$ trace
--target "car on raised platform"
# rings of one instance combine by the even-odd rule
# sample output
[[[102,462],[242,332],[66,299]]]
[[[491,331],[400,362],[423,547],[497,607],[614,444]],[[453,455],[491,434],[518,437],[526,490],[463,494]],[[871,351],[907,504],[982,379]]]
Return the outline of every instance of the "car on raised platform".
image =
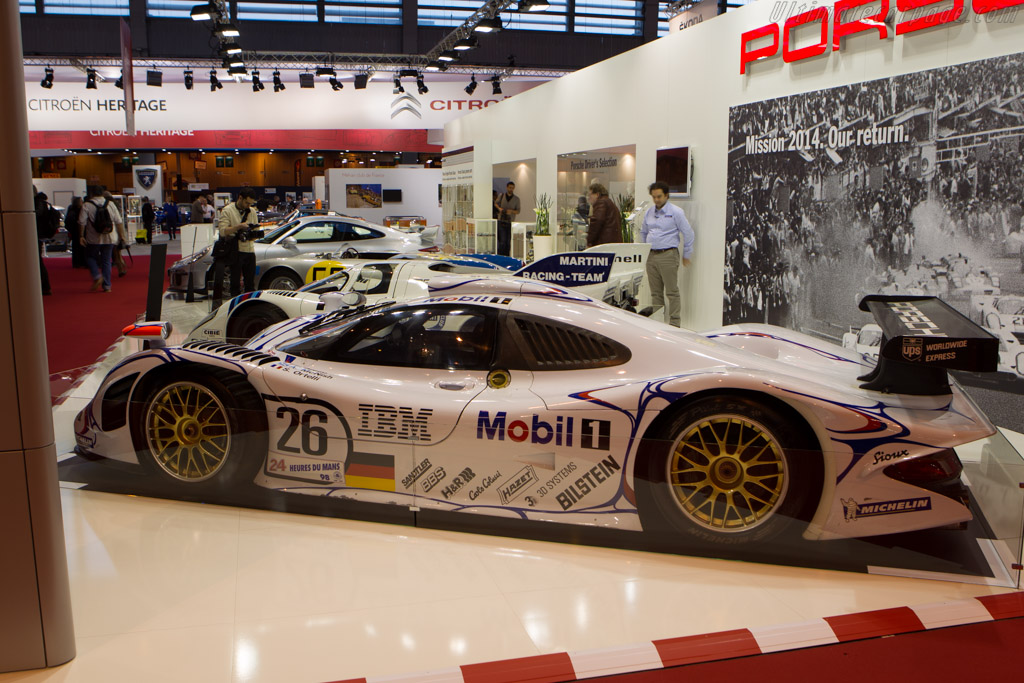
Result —
[[[257,276],[257,287],[269,287],[276,277],[261,267],[265,261],[304,254],[330,252],[347,252],[353,256],[369,258],[382,258],[401,253],[417,253],[424,247],[419,236],[372,224],[361,219],[335,215],[309,215],[296,218],[266,232],[265,236],[254,241],[258,269]],[[204,291],[212,280],[213,260],[211,245],[193,254],[185,257],[173,264],[168,270],[170,282],[169,289],[173,291],[186,291],[191,273],[193,290]]]
[[[570,289],[536,280],[446,275],[429,281],[427,297],[369,306],[355,293],[339,295],[338,307],[278,323],[242,346],[208,340],[163,348],[169,323],[140,323],[125,329],[128,337],[148,340],[150,348],[125,358],[109,373],[74,421],[78,453],[139,466],[153,489],[213,502],[226,492],[260,486],[281,496],[316,495],[328,515],[334,498],[379,510],[402,506],[480,527],[531,521],[647,533],[676,542],[736,546],[784,537],[821,541],[963,525],[973,518],[954,447],[992,435],[996,429],[947,374],[947,368],[995,370],[995,340],[937,299],[870,297],[866,302],[888,339],[875,368],[859,354],[797,332],[761,324],[733,325],[698,335],[611,306]],[[946,336],[922,335],[908,322],[924,317]]]

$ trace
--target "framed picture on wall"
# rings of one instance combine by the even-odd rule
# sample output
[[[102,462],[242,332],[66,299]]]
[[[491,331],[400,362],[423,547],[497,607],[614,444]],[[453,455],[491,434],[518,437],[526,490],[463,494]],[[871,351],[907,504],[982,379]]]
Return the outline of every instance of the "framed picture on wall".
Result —
[[[225,158],[222,156],[217,156],[215,159],[215,164],[217,168],[223,168],[225,165]]]
[[[233,168],[234,166],[234,157],[232,156],[226,156],[228,157],[224,157],[224,163],[225,167]]]

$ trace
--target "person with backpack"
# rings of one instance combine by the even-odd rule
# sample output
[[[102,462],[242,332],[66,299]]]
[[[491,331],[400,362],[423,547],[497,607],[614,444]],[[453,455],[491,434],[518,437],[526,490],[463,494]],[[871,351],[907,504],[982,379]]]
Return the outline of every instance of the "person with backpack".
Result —
[[[47,194],[39,192],[34,195],[35,214],[37,227],[37,235],[39,250],[39,260],[42,291],[43,296],[52,294],[47,270],[43,258],[46,241],[52,239],[58,232],[60,225],[60,212],[49,204]]]
[[[84,202],[79,219],[79,224],[83,230],[80,242],[86,249],[86,261],[93,279],[91,291],[111,292],[111,264],[114,245],[118,238],[127,242],[127,237],[124,233],[123,221],[115,203],[104,197],[102,186],[92,186],[89,191],[89,198]]]

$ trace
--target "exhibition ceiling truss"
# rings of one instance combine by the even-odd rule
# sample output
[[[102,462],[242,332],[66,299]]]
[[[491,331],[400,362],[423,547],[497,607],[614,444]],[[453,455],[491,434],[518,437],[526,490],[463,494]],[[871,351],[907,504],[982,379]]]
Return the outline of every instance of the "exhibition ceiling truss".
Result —
[[[196,5],[192,12],[192,19],[209,23],[211,34],[218,42],[217,57],[190,60],[139,58],[137,64],[154,69],[165,68],[226,68],[229,75],[240,79],[248,76],[249,70],[289,69],[303,71],[315,71],[319,75],[326,75],[330,70],[334,86],[333,71],[339,69],[370,77],[377,73],[393,72],[396,79],[411,77],[422,79],[423,72],[445,72],[460,74],[490,73],[497,94],[501,81],[511,77],[556,78],[572,71],[568,69],[545,69],[516,67],[514,56],[510,55],[506,67],[463,62],[462,56],[479,45],[477,35],[500,31],[503,25],[500,13],[515,5],[520,12],[542,11],[550,6],[543,0],[490,0],[479,8],[424,55],[311,52],[279,52],[242,50],[238,40],[241,32],[230,20],[230,15],[223,0]],[[82,58],[49,57],[24,59],[25,66],[69,66],[79,69],[101,67],[121,67],[121,60],[113,57]]]

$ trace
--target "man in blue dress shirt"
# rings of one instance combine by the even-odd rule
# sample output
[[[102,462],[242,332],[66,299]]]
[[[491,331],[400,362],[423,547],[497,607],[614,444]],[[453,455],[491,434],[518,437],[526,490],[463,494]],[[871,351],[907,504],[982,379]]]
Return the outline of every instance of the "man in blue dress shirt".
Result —
[[[652,246],[646,266],[652,297],[654,311],[664,307],[666,296],[668,300],[668,314],[665,321],[679,328],[681,311],[679,287],[679,265],[689,266],[694,244],[694,232],[681,208],[669,203],[669,186],[661,181],[650,184],[649,191],[654,204],[645,214],[641,231],[641,239]]]

